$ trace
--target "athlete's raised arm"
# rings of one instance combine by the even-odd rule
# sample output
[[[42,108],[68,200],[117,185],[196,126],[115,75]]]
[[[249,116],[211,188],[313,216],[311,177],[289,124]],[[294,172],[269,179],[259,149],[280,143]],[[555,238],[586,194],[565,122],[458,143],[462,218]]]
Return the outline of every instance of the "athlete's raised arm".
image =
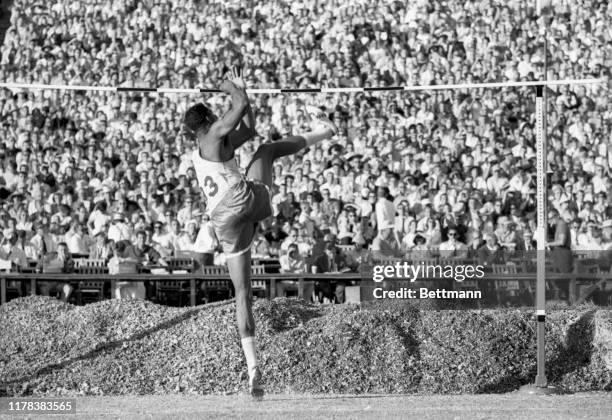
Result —
[[[256,135],[255,126],[255,121],[252,109],[247,97],[247,104],[241,122],[228,135],[228,139],[235,149],[239,147],[247,141],[251,139]],[[239,88],[244,89],[246,94],[246,84],[243,78],[243,73],[241,69],[234,67],[231,72],[232,82]]]
[[[231,75],[228,75],[228,79],[221,84],[220,89],[231,96],[231,109],[221,118],[213,123],[210,129],[210,133],[213,137],[222,138],[228,135],[238,124],[242,118],[248,105],[248,99],[245,88],[241,88],[234,83]]]

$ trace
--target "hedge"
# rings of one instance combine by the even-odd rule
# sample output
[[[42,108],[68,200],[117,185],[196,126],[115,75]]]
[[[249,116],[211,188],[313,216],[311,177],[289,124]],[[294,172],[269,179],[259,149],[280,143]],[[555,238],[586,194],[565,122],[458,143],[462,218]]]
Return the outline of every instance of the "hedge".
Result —
[[[315,306],[293,299],[257,300],[254,309],[258,332],[258,347],[267,391],[274,393],[491,393],[511,391],[534,380],[536,370],[535,323],[533,311],[504,309],[496,310],[427,310],[409,306],[375,305],[364,306],[342,305]],[[246,369],[235,325],[234,304],[230,302],[193,308],[166,307],[145,301],[108,300],[84,306],[74,306],[46,297],[33,296],[14,300],[0,307],[0,396],[52,396],[154,394],[224,394],[245,392]],[[612,311],[585,306],[553,311],[547,317],[547,375],[550,383],[570,391],[612,390]]]

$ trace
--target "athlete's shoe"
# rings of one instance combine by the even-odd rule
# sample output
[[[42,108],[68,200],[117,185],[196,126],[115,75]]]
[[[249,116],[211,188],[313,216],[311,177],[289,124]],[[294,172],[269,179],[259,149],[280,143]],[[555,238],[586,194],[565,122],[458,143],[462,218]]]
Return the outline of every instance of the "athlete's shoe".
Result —
[[[336,125],[330,120],[323,110],[317,107],[313,106],[306,106],[305,109],[311,120],[311,124],[313,128],[319,127],[322,125],[332,131],[334,135],[338,134],[338,129]]]
[[[249,378],[249,391],[252,397],[257,398],[262,398],[264,394],[264,390],[261,384],[261,380],[262,376],[259,368],[255,367],[252,373]]]

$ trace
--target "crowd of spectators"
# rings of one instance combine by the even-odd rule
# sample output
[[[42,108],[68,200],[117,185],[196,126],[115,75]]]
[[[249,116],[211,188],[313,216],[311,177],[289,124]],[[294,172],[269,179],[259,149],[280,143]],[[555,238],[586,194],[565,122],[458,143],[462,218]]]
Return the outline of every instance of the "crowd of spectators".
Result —
[[[92,0],[74,2],[14,0],[10,27],[1,50],[0,80],[10,82],[139,87],[217,87],[231,65],[242,66],[248,87],[393,86],[543,79],[543,23],[548,22],[548,79],[608,77],[612,62],[612,2],[590,0],[554,1],[550,18],[537,20],[532,1],[301,1],[126,1]],[[322,106],[340,128],[339,136],[275,164],[274,217],[263,224],[252,247],[255,257],[278,257],[285,272],[357,270],[359,257],[339,253],[338,243],[398,257],[415,250],[452,256],[474,249],[532,250],[536,209],[534,88],[517,88],[313,95],[252,95],[258,135],[236,152],[240,166],[245,167],[259,144],[308,130],[305,105]],[[151,247],[157,259],[194,251],[202,264],[223,264],[189,156],[196,144],[182,129],[183,112],[193,102],[204,100],[219,114],[226,110],[230,101],[222,95],[193,96],[81,91],[3,89],[0,93],[0,191],[3,252],[19,266],[54,250],[63,241],[71,252],[110,260],[122,240]],[[557,209],[571,230],[573,249],[608,249],[612,242],[612,99],[608,83],[548,88],[548,206]]]

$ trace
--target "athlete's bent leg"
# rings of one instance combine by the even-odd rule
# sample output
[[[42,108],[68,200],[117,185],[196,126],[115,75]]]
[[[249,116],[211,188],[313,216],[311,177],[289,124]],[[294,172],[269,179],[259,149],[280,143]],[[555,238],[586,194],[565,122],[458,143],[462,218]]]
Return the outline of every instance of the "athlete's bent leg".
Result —
[[[296,136],[292,136],[279,141],[263,144],[257,150],[247,168],[246,173],[246,178],[260,181],[271,188],[273,182],[272,177],[272,167],[274,160],[284,156],[295,154],[305,148],[313,145],[320,141],[332,137],[337,131],[337,129],[330,120],[318,120],[324,125],[313,131]]]
[[[255,333],[255,326],[252,309],[251,265],[250,250],[242,254],[228,258],[227,263],[230,276],[235,289],[236,309],[237,324],[243,350],[247,364],[249,379],[249,385],[251,394],[256,397],[263,397],[263,389],[260,384],[261,376],[257,363]]]

